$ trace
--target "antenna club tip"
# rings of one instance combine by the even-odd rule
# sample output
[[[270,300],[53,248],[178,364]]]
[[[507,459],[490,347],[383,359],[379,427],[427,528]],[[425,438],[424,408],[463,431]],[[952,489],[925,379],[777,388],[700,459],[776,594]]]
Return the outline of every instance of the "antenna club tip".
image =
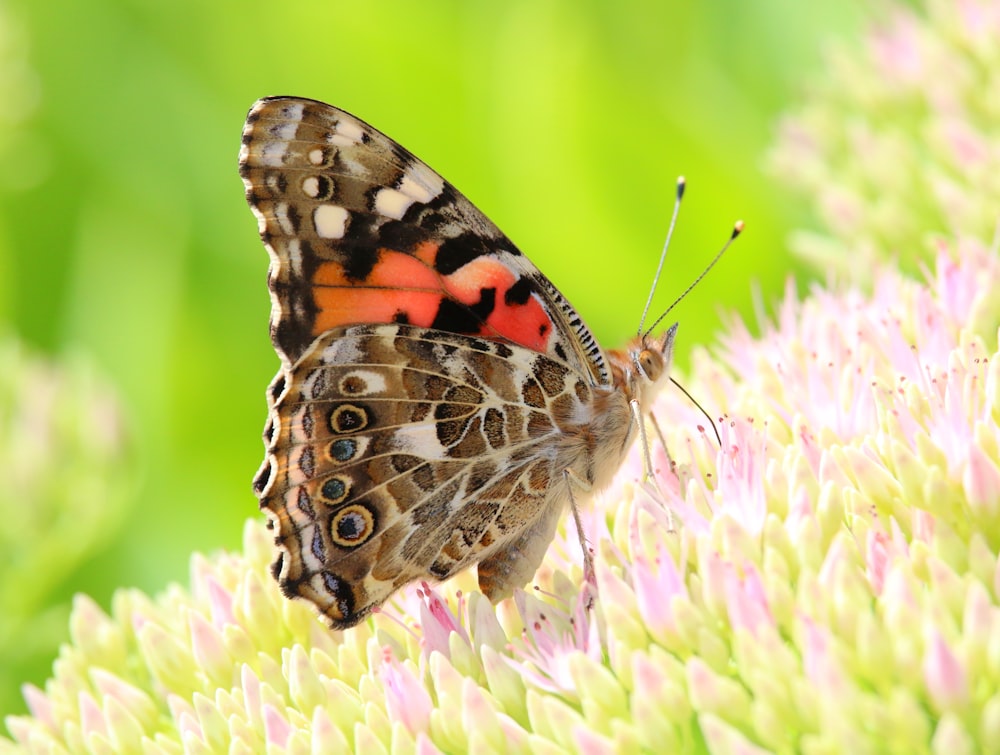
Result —
[[[685,190],[686,184],[686,180],[684,176],[679,176],[677,180],[677,196],[678,200],[682,198]]]
[[[744,221],[741,219],[736,221],[731,238],[734,239],[743,231],[745,226]]]

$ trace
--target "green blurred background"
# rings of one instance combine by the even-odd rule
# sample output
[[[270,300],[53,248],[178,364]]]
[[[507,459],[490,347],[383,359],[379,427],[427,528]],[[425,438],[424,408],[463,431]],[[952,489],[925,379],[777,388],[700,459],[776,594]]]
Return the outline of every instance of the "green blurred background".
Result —
[[[261,459],[266,386],[278,364],[267,337],[266,259],[235,165],[245,113],[256,97],[296,93],[346,108],[405,145],[465,192],[557,283],[607,347],[618,345],[634,332],[668,221],[677,174],[688,177],[688,193],[658,301],[663,308],[694,279],[742,216],[748,231],[722,263],[674,312],[681,322],[679,356],[682,368],[692,344],[712,342],[720,311],[735,309],[750,317],[754,281],[770,303],[796,268],[784,245],[789,230],[808,223],[806,199],[789,196],[762,168],[779,113],[793,102],[805,76],[822,66],[821,45],[831,35],[852,37],[862,20],[862,3],[724,0],[668,3],[561,0],[489,2],[151,2],[139,0],[11,0],[0,6],[0,124],[0,326],[55,360],[70,352],[85,354],[120,395],[133,450],[122,470],[126,514],[40,603],[55,618],[28,653],[4,651],[0,713],[23,710],[16,682],[45,680],[73,593],[86,592],[106,608],[116,587],[135,586],[152,593],[186,577],[191,552],[238,548],[244,519],[259,516],[249,483]],[[106,505],[82,492],[76,507]],[[16,508],[2,526],[17,538]],[[33,592],[33,579],[6,589]]]

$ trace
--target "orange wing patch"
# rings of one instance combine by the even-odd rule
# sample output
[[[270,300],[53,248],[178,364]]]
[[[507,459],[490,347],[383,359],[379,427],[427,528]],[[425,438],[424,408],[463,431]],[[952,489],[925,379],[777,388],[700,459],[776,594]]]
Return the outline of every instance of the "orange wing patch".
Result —
[[[515,289],[521,278],[506,266],[494,259],[480,257],[465,265],[447,278],[449,293],[457,300],[470,305],[480,301],[483,289],[494,288],[496,293],[494,308],[486,318],[479,335],[489,338],[503,338],[539,352],[545,352],[553,328],[551,320],[536,297],[529,293],[524,297],[509,297],[508,293]]]
[[[317,336],[335,327],[368,323],[405,322],[417,326],[475,335],[495,340],[508,340],[540,352],[545,352],[554,324],[525,280],[495,258],[477,257],[446,277],[433,269],[440,244],[424,241],[410,253],[384,248],[378,250],[377,261],[362,279],[351,278],[340,263],[326,262],[318,267],[313,278],[313,299],[318,310],[311,333]],[[463,318],[449,318],[444,302],[462,305]]]

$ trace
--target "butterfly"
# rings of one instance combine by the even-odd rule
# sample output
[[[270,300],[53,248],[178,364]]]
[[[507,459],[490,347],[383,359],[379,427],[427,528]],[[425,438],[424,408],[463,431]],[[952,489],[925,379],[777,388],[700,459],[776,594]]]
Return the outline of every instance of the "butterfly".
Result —
[[[249,111],[242,137],[240,173],[269,258],[270,337],[282,365],[267,392],[266,456],[253,486],[274,533],[278,555],[271,569],[286,597],[308,599],[335,629],[353,627],[404,585],[417,580],[443,580],[476,563],[480,590],[495,603],[532,579],[568,504],[607,485],[620,466],[656,393],[666,384],[677,325],[657,337],[639,336],[622,351],[605,351],[564,296],[479,209],[413,154],[360,119],[322,102],[289,96],[260,99]]]

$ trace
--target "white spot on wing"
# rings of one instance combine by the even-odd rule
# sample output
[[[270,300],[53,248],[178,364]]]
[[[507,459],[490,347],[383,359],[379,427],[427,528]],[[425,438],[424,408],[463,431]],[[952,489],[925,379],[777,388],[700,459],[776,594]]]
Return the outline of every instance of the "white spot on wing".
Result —
[[[362,380],[366,390],[351,393],[352,396],[368,396],[385,392],[387,388],[386,380],[384,376],[376,372],[368,370],[353,370],[344,375],[341,379],[342,387],[348,379]],[[346,393],[342,388],[342,392]]]
[[[318,148],[314,148],[308,152],[307,156],[310,163],[314,165],[322,165],[324,158],[324,153],[322,149]]]
[[[293,123],[288,124],[296,128],[298,123],[302,120],[302,116],[304,111],[304,103],[299,103],[291,102],[285,105],[284,109],[287,119]]]
[[[343,238],[349,214],[347,210],[336,205],[326,204],[317,207],[313,213],[313,221],[317,233],[321,238],[338,239]]]
[[[286,247],[288,261],[292,274],[296,276],[302,275],[302,259],[301,246],[298,239],[294,238],[289,238]]]
[[[435,425],[429,423],[421,424],[405,425],[398,428],[393,432],[393,446],[401,452],[409,452],[416,456],[430,460],[444,460],[449,458],[445,449],[438,438]]]
[[[398,190],[386,187],[380,190],[375,197],[375,210],[380,214],[397,220],[401,220],[409,207],[413,204],[414,200],[412,197]]]
[[[288,216],[288,204],[284,202],[275,203],[274,210],[274,216],[283,234],[290,236],[294,236],[295,230]]]
[[[259,154],[259,165],[264,166],[277,167],[283,165],[284,157],[286,153],[286,146],[285,142],[278,141],[274,142],[265,142],[265,143]]]
[[[301,118],[301,107],[298,112],[291,115],[291,120],[272,127],[270,130],[271,135],[277,139],[284,141],[289,141],[294,138]]]
[[[350,139],[355,143],[359,143],[363,141],[364,133],[363,129],[356,123],[348,120],[340,120],[337,125],[337,132],[338,134]]]
[[[343,337],[332,341],[324,345],[318,357],[319,362],[325,364],[348,364],[361,361],[364,357],[357,338]]]
[[[424,166],[420,166],[412,169],[400,182],[399,191],[419,202],[426,203],[439,196],[443,189],[444,183],[442,179]]]
[[[356,444],[356,450],[353,458],[357,458],[363,455],[367,449],[371,439],[369,437],[361,436],[354,436],[353,439]]]
[[[313,198],[317,197],[319,193],[319,179],[315,176],[311,176],[304,179],[302,183],[302,189],[305,194],[310,197]]]

